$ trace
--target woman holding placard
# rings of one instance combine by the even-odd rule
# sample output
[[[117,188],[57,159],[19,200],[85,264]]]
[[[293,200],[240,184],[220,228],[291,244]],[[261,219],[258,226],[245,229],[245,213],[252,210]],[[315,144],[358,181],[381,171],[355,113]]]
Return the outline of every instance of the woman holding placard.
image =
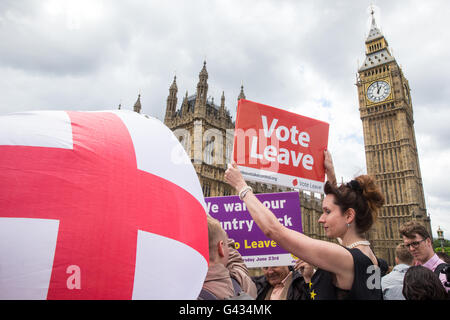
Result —
[[[342,245],[325,241],[317,240],[283,226],[271,211],[262,204],[254,195],[251,188],[247,185],[235,163],[229,167],[225,174],[225,180],[238,191],[240,197],[245,203],[254,220],[267,237],[275,241],[282,247],[304,261],[319,268],[312,277],[307,289],[311,298],[315,300],[330,299],[360,299],[365,300],[382,299],[380,270],[378,266],[378,261],[370,247],[370,243],[364,238],[364,234],[370,229],[376,217],[378,210],[384,203],[384,199],[372,177],[365,175],[360,175],[348,183],[337,186],[330,152],[325,151],[325,160],[324,165],[328,180],[325,185],[324,189],[326,196],[322,202],[323,213],[319,220],[329,238],[338,238],[342,239]]]

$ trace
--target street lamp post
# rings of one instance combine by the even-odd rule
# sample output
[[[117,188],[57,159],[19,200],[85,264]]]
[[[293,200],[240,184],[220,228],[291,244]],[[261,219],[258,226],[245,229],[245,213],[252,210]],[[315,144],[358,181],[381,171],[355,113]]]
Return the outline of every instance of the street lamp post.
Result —
[[[445,252],[444,247],[444,239],[443,232],[440,228],[439,226],[437,231],[438,239],[439,240],[440,240],[441,247],[441,251],[444,252]]]

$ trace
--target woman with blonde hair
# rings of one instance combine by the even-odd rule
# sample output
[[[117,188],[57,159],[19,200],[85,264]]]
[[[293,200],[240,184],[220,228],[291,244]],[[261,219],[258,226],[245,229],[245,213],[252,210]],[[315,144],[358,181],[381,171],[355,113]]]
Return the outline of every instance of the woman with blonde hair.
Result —
[[[272,212],[258,200],[247,185],[235,163],[229,166],[225,174],[225,181],[237,190],[254,220],[267,237],[275,241],[286,250],[305,262],[318,268],[310,280],[305,273],[305,281],[309,281],[308,288],[311,299],[317,300],[328,299],[360,299],[365,300],[382,299],[380,274],[378,266],[378,260],[370,248],[370,244],[365,238],[364,234],[369,231],[375,220],[378,210],[384,204],[384,199],[373,178],[366,175],[360,175],[348,183],[337,186],[330,152],[325,151],[325,170],[328,180],[324,186],[325,197],[322,204],[323,213],[318,222],[324,227],[327,238],[342,239],[342,245],[330,242],[313,239],[301,233],[287,228],[280,223]]]

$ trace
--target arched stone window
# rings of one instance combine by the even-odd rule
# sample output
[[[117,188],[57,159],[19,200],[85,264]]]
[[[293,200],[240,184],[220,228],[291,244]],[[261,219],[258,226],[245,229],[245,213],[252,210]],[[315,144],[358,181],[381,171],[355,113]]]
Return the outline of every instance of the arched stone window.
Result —
[[[212,165],[214,160],[214,144],[215,138],[214,136],[207,140],[205,147],[204,156],[204,162],[208,164]]]

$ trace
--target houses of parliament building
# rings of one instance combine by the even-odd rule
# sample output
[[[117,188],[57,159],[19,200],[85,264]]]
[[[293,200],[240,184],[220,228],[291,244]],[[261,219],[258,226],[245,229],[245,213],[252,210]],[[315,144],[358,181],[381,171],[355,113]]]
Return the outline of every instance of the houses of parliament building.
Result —
[[[377,256],[386,260],[390,265],[394,265],[395,248],[402,240],[398,230],[403,223],[414,219],[425,225],[431,235],[430,219],[426,209],[414,129],[413,109],[409,83],[396,60],[391,53],[386,39],[377,26],[372,11],[372,22],[369,34],[365,41],[366,53],[365,61],[357,71],[356,85],[359,102],[359,110],[362,123],[366,158],[367,174],[374,176],[385,197],[385,204],[380,211],[375,225],[367,236]],[[230,163],[233,144],[233,132],[235,125],[225,103],[225,94],[222,93],[220,104],[216,104],[213,99],[208,97],[208,73],[205,61],[200,72],[195,94],[185,94],[178,109],[178,89],[175,77],[169,89],[164,122],[174,133],[190,157],[201,184],[204,197],[233,195],[234,191],[224,180],[226,165]],[[322,196],[299,191],[303,228],[303,232],[313,238],[327,240],[323,229],[318,222],[322,209]],[[257,183],[250,183],[256,193],[266,193],[292,191],[283,187]],[[237,100],[246,98],[242,84]],[[134,106],[135,112],[140,112],[141,108],[139,97]],[[233,99],[233,104],[238,102]]]

